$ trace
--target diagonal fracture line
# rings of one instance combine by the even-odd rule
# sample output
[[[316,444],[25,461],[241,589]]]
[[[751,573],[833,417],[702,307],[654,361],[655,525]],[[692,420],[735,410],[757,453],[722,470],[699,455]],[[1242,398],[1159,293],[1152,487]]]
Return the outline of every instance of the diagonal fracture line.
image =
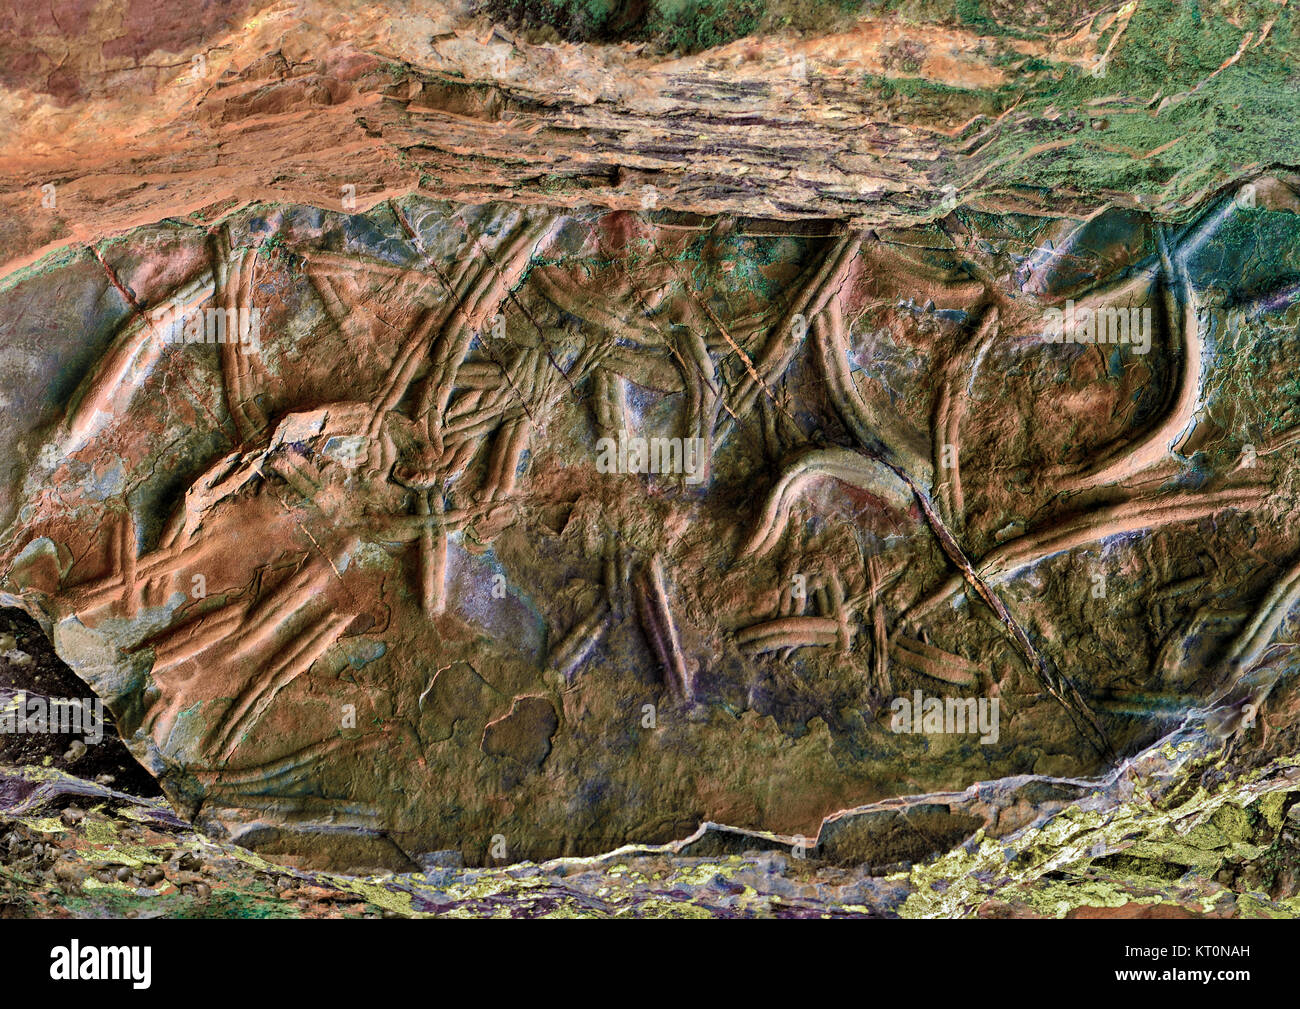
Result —
[[[98,246],[92,244],[87,246],[104,270],[110,283],[118,292],[132,310],[133,316],[139,318],[147,324],[151,330],[156,330],[154,322],[146,313],[144,308],[129,289],[122,283],[117,274],[102,256]]]
[[[884,458],[874,457],[889,468],[911,488],[944,552],[974,590],[1000,620],[1026,660],[1032,672],[1049,695],[1060,704],[1092,745],[1102,756],[1113,760],[1116,755],[1097,719],[1068,678],[1061,674],[1053,673],[1001,599],[980,576],[953,535],[943,522],[926,494],[907,474]]]

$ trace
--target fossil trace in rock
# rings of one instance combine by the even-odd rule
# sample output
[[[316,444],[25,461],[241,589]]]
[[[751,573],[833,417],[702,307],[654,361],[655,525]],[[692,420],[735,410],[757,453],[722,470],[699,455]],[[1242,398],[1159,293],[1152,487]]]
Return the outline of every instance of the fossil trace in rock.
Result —
[[[1202,192],[1179,220],[1118,204],[1049,213],[949,206],[933,221],[819,219],[809,206],[758,220],[747,197],[706,217],[669,186],[662,207],[535,198],[441,199],[434,193],[382,193],[351,213],[259,192],[206,221],[163,215],[9,277],[3,294],[14,361],[51,331],[56,349],[26,356],[2,377],[16,459],[0,549],[4,602],[23,606],[48,628],[61,657],[110,704],[129,746],[185,817],[278,859],[346,868],[408,868],[428,853],[458,848],[472,862],[579,854],[687,836],[706,820],[816,843],[831,857],[886,863],[933,854],[983,828],[1010,831],[1037,815],[1015,799],[1024,780],[1078,794],[1169,733],[1207,748],[1249,727],[1291,661],[1283,625],[1300,593],[1292,510],[1298,420],[1290,390],[1300,249],[1295,176],[1256,174],[1249,191]],[[936,800],[864,840],[839,811],[899,796],[960,792],[978,781],[1007,797],[991,821]]]

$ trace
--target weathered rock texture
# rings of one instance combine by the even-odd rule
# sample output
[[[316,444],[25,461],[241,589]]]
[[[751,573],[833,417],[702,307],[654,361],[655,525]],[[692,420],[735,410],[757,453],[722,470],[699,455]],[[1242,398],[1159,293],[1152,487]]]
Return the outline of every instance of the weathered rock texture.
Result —
[[[294,864],[407,869],[454,848],[467,862],[593,854],[629,842],[672,842],[710,820],[828,860],[886,871],[957,848],[977,860],[1066,818],[1124,819],[1139,799],[1208,818],[1216,789],[1282,789],[1294,748],[1290,611],[1297,599],[1294,342],[1300,183],[1278,160],[1295,94],[1287,12],[1130,4],[1102,11],[884,13],[820,39],[749,39],[681,60],[639,46],[545,45],[436,4],[399,16],[368,4],[231,6],[194,25],[166,4],[7,16],[6,147],[1,173],[6,439],[2,600],[34,615],[72,669],[109,703],[126,740],[181,813],[205,829]],[[892,702],[916,694],[997,706],[997,726],[900,725]],[[1125,343],[1048,343],[1050,311],[1124,313]],[[637,437],[685,451],[665,472],[637,472]]]

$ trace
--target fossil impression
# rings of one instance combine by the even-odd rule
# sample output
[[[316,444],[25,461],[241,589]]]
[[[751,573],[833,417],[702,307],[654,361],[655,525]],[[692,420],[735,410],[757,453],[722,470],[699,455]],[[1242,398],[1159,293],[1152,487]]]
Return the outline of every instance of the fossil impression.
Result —
[[[133,750],[182,811],[204,826],[286,859],[396,867],[449,847],[482,861],[502,838],[512,856],[538,858],[683,837],[705,820],[814,840],[824,817],[859,803],[1029,774],[1076,778],[1097,774],[1217,698],[1218,718],[1249,718],[1280,671],[1269,645],[1300,588],[1284,521],[1291,428],[1277,431],[1281,402],[1214,408],[1224,392],[1281,363],[1242,350],[1271,343],[1293,309],[1270,275],[1246,276],[1229,296],[1201,281],[1227,230],[1259,226],[1268,208],[1239,209],[1225,196],[1182,229],[1120,211],[1086,221],[985,220],[956,243],[936,227],[891,235],[745,229],[732,220],[669,221],[661,215],[390,200],[359,216],[260,204],[209,228],[157,225],[27,282],[39,298],[55,283],[116,304],[115,320],[53,423],[33,443],[5,553],[7,591],[50,625],[58,650],[112,707]],[[1093,332],[1053,336],[1051,322],[1092,314]]]

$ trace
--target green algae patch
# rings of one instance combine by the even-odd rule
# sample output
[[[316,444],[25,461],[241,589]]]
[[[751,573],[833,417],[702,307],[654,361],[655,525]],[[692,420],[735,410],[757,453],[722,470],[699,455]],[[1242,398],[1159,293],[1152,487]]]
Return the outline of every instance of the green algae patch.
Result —
[[[1280,828],[1284,822],[1285,812],[1292,794],[1284,791],[1275,791],[1267,794],[1259,798],[1254,804],[1254,808],[1263,818],[1268,825],[1275,830]]]
[[[1044,915],[1061,918],[1081,908],[1116,908],[1130,903],[1172,904],[1206,914],[1219,910],[1232,894],[1211,878],[1224,864],[1267,864],[1270,848],[1295,794],[1284,773],[1269,781],[1263,768],[1245,775],[1214,796],[1199,788],[1165,810],[1139,796],[1107,809],[1087,810],[1071,805],[1046,823],[999,840],[981,839],[910,870],[909,881],[912,891],[899,909],[901,917],[963,917],[973,915],[985,900],[1010,897]],[[1242,913],[1282,917],[1295,915],[1295,904],[1237,897]],[[1266,769],[1275,773],[1293,762],[1285,759]],[[1186,748],[1167,746],[1176,756]]]
[[[1028,118],[1053,112],[1070,130],[1057,145],[1042,143],[1046,137],[1039,131],[1004,133],[988,151],[980,189],[1028,185],[1051,191],[1091,193],[1114,192],[1146,196],[1156,213],[1180,218],[1205,194],[1296,149],[1300,140],[1300,98],[1289,13],[1270,4],[1243,4],[1232,21],[1216,10],[1170,0],[1142,0],[1101,73],[1091,73],[1083,66],[1057,66],[1055,82],[1037,84],[1020,107]],[[1269,21],[1275,21],[1265,40],[1254,45]],[[1098,103],[1119,95],[1124,103],[1103,106]]]
[[[387,884],[384,879],[368,879],[360,877],[331,877],[332,882],[341,890],[352,893],[366,901],[370,905],[405,916],[420,916],[412,909],[412,892]]]
[[[30,819],[19,817],[17,822],[22,822],[30,829],[36,832],[47,834],[58,834],[65,833],[67,829],[58,817],[45,817],[34,819]]]

